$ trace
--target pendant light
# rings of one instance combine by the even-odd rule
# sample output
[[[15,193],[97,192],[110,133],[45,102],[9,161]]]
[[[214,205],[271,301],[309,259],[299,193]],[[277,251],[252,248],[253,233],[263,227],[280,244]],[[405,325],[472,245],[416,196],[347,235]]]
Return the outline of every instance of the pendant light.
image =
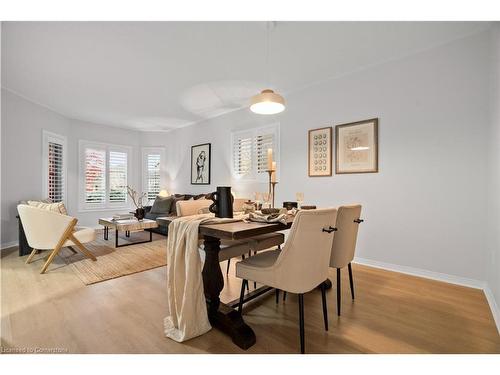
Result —
[[[279,94],[270,89],[265,89],[259,94],[252,97],[251,100],[250,110],[255,113],[260,114],[269,115],[276,114],[282,112],[285,108],[285,101],[283,97]],[[266,59],[267,79],[269,83],[269,22],[267,22],[266,27]]]

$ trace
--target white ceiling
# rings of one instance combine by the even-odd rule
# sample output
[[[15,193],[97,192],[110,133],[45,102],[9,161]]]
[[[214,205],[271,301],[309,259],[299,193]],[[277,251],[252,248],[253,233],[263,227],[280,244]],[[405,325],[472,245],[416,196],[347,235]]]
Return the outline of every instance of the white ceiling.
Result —
[[[103,124],[146,131],[165,130],[198,122],[246,106],[250,97],[269,85],[265,83],[268,74],[272,88],[285,95],[316,82],[348,73],[364,67],[417,52],[489,28],[489,23],[468,22],[278,22],[271,31],[269,71],[265,62],[265,46],[266,24],[262,22],[2,22],[2,86],[31,100],[46,106],[68,117]]]

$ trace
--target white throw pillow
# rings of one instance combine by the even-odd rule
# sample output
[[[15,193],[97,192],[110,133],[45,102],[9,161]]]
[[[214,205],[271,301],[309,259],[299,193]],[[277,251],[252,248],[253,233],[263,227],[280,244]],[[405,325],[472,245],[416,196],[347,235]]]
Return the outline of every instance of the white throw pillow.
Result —
[[[64,215],[68,215],[67,211],[63,202],[55,203],[45,203],[38,201],[27,201],[28,205],[47,210],[59,213]]]

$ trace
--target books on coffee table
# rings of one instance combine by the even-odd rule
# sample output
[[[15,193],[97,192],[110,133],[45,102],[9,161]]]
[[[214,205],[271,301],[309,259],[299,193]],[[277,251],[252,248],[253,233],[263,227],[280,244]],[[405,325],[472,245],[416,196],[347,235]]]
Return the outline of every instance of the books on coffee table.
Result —
[[[114,214],[112,218],[115,221],[126,220],[130,220],[134,219],[134,215],[130,213],[116,213],[118,214]]]

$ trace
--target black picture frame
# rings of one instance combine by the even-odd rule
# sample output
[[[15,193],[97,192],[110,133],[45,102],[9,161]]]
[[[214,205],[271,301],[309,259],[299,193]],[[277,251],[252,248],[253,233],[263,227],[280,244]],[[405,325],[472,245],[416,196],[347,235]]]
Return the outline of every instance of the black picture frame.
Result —
[[[211,143],[200,144],[191,146],[191,173],[190,177],[192,185],[210,185],[211,181]],[[200,172],[198,169],[199,158],[202,152],[205,152],[205,158],[204,167],[200,174]]]

